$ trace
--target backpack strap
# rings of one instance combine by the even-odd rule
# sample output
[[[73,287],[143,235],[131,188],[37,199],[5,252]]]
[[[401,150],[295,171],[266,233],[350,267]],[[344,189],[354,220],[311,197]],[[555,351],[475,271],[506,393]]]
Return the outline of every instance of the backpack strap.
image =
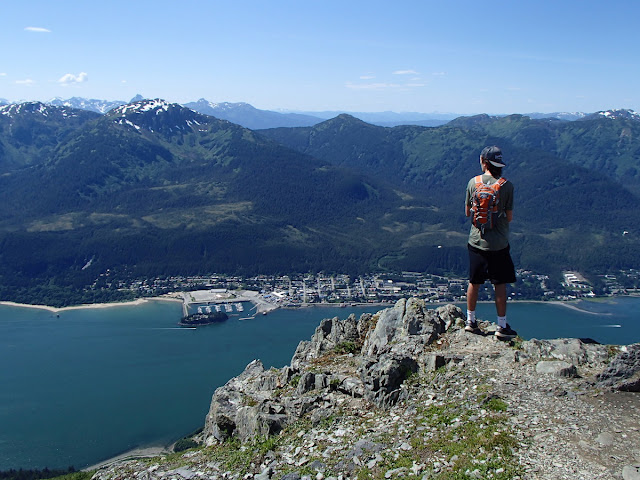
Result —
[[[494,190],[498,191],[498,189],[502,187],[507,181],[508,180],[503,177],[502,177],[492,186],[494,189]]]
[[[494,188],[496,191],[500,188],[507,182],[507,178],[501,177],[490,187]],[[477,189],[479,185],[485,184],[484,183],[482,179],[482,175],[478,175],[474,177],[475,184]]]

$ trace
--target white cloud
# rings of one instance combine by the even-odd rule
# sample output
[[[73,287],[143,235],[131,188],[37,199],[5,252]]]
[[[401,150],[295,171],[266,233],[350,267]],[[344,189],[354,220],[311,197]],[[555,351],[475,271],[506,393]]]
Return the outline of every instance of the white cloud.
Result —
[[[25,31],[41,33],[51,33],[51,30],[45,28],[39,27],[25,27]]]
[[[15,83],[19,85],[31,86],[35,84],[36,83],[34,80],[30,79],[26,79],[24,80],[17,80]]]
[[[380,82],[368,83],[355,84],[351,82],[346,82],[345,85],[348,88],[355,90],[377,90],[398,89],[417,88],[427,86],[423,83],[409,83],[405,84],[389,83]]]
[[[347,82],[346,85],[347,88],[359,90],[378,90],[392,88],[397,88],[401,86],[397,84],[383,83],[376,83],[358,84],[354,84],[350,82]]]
[[[362,80],[371,80],[375,78],[375,76],[373,75],[363,75],[359,77]]]
[[[419,75],[419,73],[414,70],[398,70],[393,72],[394,75]]]
[[[75,84],[82,83],[88,80],[88,74],[85,72],[81,72],[80,74],[76,75],[70,73],[66,74],[58,80],[58,84],[59,83],[63,85],[71,85]]]
[[[7,73],[1,72],[0,73],[0,77],[8,76],[7,75]]]
[[[433,72],[432,75],[435,76],[445,76],[446,74],[446,72]]]

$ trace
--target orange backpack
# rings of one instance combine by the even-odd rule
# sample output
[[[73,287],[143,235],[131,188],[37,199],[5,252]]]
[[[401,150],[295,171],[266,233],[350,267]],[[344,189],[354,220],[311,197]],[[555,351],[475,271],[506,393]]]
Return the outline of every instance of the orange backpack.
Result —
[[[481,174],[474,178],[476,187],[472,200],[471,210],[472,214],[471,216],[473,225],[477,227],[483,234],[485,230],[490,230],[495,226],[499,214],[498,210],[499,192],[500,188],[506,183],[507,179],[501,178],[495,183],[491,185],[483,183]]]

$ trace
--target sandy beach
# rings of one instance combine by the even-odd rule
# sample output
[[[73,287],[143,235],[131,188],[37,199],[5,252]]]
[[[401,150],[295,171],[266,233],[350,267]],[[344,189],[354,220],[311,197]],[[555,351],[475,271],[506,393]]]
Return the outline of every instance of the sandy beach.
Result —
[[[182,303],[182,299],[173,297],[151,297],[147,298],[140,298],[132,301],[124,302],[103,303],[78,305],[66,307],[55,307],[44,305],[24,304],[8,301],[0,301],[0,305],[11,306],[23,308],[43,309],[55,313],[71,310],[103,308],[108,308],[122,306],[130,306],[141,305],[151,301],[173,301]]]
[[[583,313],[587,314],[604,316],[605,315],[612,315],[609,313],[595,312],[583,309],[575,305],[579,300],[568,300],[564,301],[556,300],[545,301],[541,300],[519,300],[516,302],[525,303],[540,303],[558,305]],[[599,298],[605,298],[604,296]]]

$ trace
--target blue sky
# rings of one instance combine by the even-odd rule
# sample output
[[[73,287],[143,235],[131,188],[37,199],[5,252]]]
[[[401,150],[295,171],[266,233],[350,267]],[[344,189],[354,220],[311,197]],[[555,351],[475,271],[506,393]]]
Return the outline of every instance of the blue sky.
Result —
[[[13,101],[77,97],[127,101],[137,94],[184,104],[202,98],[215,102],[247,102],[262,109],[423,112],[476,113],[516,113],[568,111],[590,112],[614,108],[640,109],[640,75],[638,19],[640,15],[640,2],[633,0],[475,1],[279,0],[180,1],[112,0],[97,2],[82,0],[1,0],[0,5],[0,97]]]

